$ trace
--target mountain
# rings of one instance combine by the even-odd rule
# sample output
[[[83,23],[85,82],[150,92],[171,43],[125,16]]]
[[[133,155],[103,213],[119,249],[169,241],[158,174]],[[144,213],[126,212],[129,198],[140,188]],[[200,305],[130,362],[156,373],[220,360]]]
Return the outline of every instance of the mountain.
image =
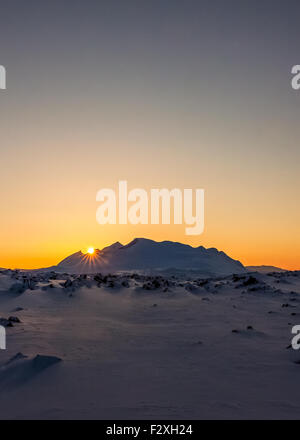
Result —
[[[246,266],[246,269],[251,272],[267,273],[274,272],[284,272],[287,270],[278,267],[272,266],[263,265],[259,266]]]
[[[247,271],[240,262],[232,259],[224,253],[214,248],[207,249],[202,246],[196,248],[180,243],[168,241],[156,242],[152,240],[141,238],[136,238],[128,244],[124,246],[118,242],[101,250],[96,249],[93,255],[85,254],[80,251],[73,254],[64,259],[56,266],[50,268],[59,272],[76,273],[89,273],[104,272],[127,271],[160,271],[170,269],[189,270],[193,270],[205,275],[223,275],[235,273],[243,273]]]

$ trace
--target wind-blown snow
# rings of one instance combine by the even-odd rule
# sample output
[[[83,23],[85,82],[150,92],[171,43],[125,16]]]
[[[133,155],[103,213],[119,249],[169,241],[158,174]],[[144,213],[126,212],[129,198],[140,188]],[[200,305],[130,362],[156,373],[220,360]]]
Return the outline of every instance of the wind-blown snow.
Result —
[[[300,353],[290,348],[292,326],[300,323],[300,272],[237,274],[206,279],[195,277],[148,276],[139,274],[98,275],[71,275],[52,272],[38,273],[2,271],[0,275],[0,317],[7,320],[14,315],[20,322],[12,321],[12,326],[7,327],[7,350],[0,350],[0,418],[45,418],[52,419],[71,418],[122,419],[285,418],[299,418],[300,404],[299,395]]]

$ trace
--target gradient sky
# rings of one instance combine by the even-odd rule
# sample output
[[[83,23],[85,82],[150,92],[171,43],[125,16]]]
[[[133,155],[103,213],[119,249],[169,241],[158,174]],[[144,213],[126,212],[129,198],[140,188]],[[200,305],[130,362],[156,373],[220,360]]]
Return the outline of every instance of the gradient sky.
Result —
[[[69,254],[92,245],[100,248],[115,241],[126,243],[137,236],[180,241],[196,246],[217,247],[245,264],[270,264],[292,269],[300,268],[299,144],[300,134],[300,91],[294,91],[290,85],[292,65],[300,64],[299,0],[196,0],[95,1],[91,0],[30,1],[0,0],[0,63],[7,68],[7,91],[0,91],[0,146],[1,154],[0,191],[1,209],[0,232],[0,266],[31,268],[55,264]],[[204,188],[206,192],[206,218],[205,233],[197,237],[185,236],[183,226],[101,226],[96,223],[96,192],[103,187],[115,188],[120,179],[127,180],[130,188]]]

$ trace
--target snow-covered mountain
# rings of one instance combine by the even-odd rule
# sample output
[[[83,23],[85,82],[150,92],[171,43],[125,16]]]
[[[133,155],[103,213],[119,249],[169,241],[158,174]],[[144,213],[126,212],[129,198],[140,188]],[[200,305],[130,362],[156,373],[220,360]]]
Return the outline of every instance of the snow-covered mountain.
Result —
[[[185,244],[169,241],[157,242],[152,240],[141,238],[136,238],[128,244],[124,246],[118,242],[101,250],[96,249],[93,255],[85,254],[80,251],[67,257],[56,266],[51,269],[61,272],[76,273],[87,273],[140,270],[141,271],[151,271],[172,269],[187,270],[195,270],[202,274],[213,275],[220,275],[246,272],[244,266],[238,261],[234,260],[224,253],[214,248],[207,249],[202,246],[195,248]]]
[[[251,272],[267,273],[276,272],[284,272],[287,270],[277,267],[273,266],[261,265],[259,266],[246,266],[246,269]]]

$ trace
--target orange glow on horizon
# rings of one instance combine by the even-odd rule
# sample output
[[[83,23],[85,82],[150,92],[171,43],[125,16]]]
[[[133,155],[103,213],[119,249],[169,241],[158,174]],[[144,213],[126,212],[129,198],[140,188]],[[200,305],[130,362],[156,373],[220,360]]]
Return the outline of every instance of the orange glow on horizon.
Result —
[[[101,249],[112,244],[117,241],[125,245],[136,237],[143,237],[159,241],[169,240],[181,242],[196,247],[201,245],[206,248],[215,247],[219,250],[224,252],[232,258],[240,261],[244,265],[270,265],[289,270],[300,270],[298,247],[300,247],[296,237],[289,237],[287,228],[284,242],[278,242],[275,247],[272,234],[260,233],[256,230],[248,234],[243,234],[243,230],[239,231],[227,230],[227,233],[216,229],[211,233],[207,231],[198,237],[188,238],[182,231],[180,226],[169,225],[165,227],[161,226],[132,226],[128,225],[120,226],[108,225],[100,229],[102,234],[99,234],[99,224],[85,236],[86,231],[81,233],[79,228],[74,235],[66,236],[63,229],[60,236],[55,240],[43,241],[42,232],[34,237],[24,235],[20,241],[14,246],[10,245],[0,259],[0,267],[5,268],[37,269],[56,265],[65,258],[83,248],[83,256],[87,262],[92,262],[97,257],[96,248]],[[87,241],[97,243],[96,247],[79,246]]]
[[[96,209],[98,205],[95,200],[96,190],[105,186],[113,188],[121,172],[117,163],[114,173],[118,173],[114,181],[103,168],[100,181],[94,177],[90,179],[86,176],[85,187],[80,186],[83,180],[78,181],[77,175],[69,180],[62,172],[56,178],[55,185],[41,179],[41,185],[37,187],[32,181],[25,180],[22,198],[13,197],[17,190],[15,180],[5,187],[2,198],[3,210],[1,214],[0,243],[0,268],[9,268],[34,269],[54,266],[68,256],[81,250],[92,261],[98,255],[96,249],[101,249],[118,241],[124,245],[128,243],[136,237],[143,237],[159,241],[169,240],[184,243],[196,247],[201,245],[207,248],[214,247],[245,265],[272,265],[291,270],[300,270],[299,206],[294,199],[294,194],[286,184],[284,195],[281,199],[281,209],[278,213],[278,193],[284,192],[275,181],[268,187],[260,188],[260,181],[255,181],[249,186],[242,175],[238,175],[239,183],[227,179],[225,188],[218,175],[208,176],[201,170],[201,179],[195,181],[184,177],[177,182],[178,176],[166,176],[159,186],[169,188],[204,187],[206,191],[205,208],[205,226],[203,235],[192,237],[184,234],[184,225],[99,225],[96,221]],[[144,175],[129,181],[129,188],[139,187],[151,188]],[[76,192],[76,202],[66,204],[66,200],[71,199]],[[87,252],[90,247],[95,249],[93,254]],[[63,189],[57,193],[57,184]],[[93,170],[92,176],[97,176],[97,171]]]

